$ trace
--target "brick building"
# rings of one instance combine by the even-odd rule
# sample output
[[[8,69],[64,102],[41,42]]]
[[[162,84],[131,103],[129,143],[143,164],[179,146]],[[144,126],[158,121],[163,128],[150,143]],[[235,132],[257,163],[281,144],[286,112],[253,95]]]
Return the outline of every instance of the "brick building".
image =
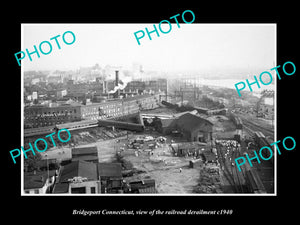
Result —
[[[132,97],[121,99],[114,99],[110,101],[98,103],[84,105],[77,103],[66,104],[54,107],[43,106],[39,105],[35,106],[25,107],[24,112],[24,128],[32,128],[50,126],[57,124],[72,122],[83,120],[93,120],[111,118],[116,118],[136,113],[142,110],[157,108],[159,99],[159,94],[155,95],[140,95]]]

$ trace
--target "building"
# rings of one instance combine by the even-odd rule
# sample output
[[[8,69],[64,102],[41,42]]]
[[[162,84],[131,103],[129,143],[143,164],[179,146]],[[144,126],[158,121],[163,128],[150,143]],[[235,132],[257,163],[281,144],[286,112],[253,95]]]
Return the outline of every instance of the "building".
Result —
[[[61,105],[60,106],[52,107],[47,106],[43,105],[39,105],[29,106],[24,108],[24,127],[27,128],[32,128],[48,126],[52,125],[81,120],[81,105],[76,103],[73,104]]]
[[[131,193],[148,194],[153,193],[157,193],[157,191],[155,187],[155,180],[153,179],[145,179],[143,180],[133,181],[129,183],[129,187],[127,192]]]
[[[74,161],[64,166],[62,166],[61,171],[59,175],[58,180],[54,188],[53,193],[59,193],[64,194],[62,193],[77,194],[86,194],[84,193],[90,194],[99,193],[99,180],[97,174],[97,164],[89,162],[78,160],[79,161]]]
[[[144,91],[145,89],[145,82],[137,80],[135,80],[130,82],[129,82],[126,87],[125,90],[127,92],[136,92],[140,93]]]
[[[174,118],[168,119],[161,119],[155,118],[155,126],[158,131],[163,133],[164,134],[168,134],[175,133],[179,134],[183,137],[188,141],[193,142],[201,142],[210,143],[212,139],[212,134],[213,124],[209,121],[199,116],[189,112],[187,113],[181,114],[181,115],[173,119]]]
[[[67,91],[68,90],[65,89],[57,91],[57,98],[62,98],[67,95]]]
[[[106,193],[123,193],[123,186],[122,167],[120,163],[94,163],[81,160],[75,160],[61,167],[61,169],[56,183],[53,190],[53,193],[60,194],[83,194]]]
[[[203,166],[203,159],[201,158],[197,158],[199,159],[190,160],[189,163],[189,167],[192,168],[199,168]]]
[[[74,96],[78,96],[87,94],[89,92],[90,86],[89,84],[85,83],[81,83],[77,84],[73,84],[67,85],[67,91],[68,95]]]
[[[126,92],[136,92],[141,93],[145,91],[147,92],[152,91],[156,93],[159,92],[164,92],[166,95],[167,91],[167,85],[168,87],[167,79],[165,79],[161,78],[161,79],[145,81],[136,80],[130,81],[127,85],[125,89]]]
[[[49,170],[49,178],[48,175],[48,171],[41,171],[25,172],[24,175],[24,190],[25,194],[46,194],[49,190],[50,187],[54,184],[55,180],[56,170]]]
[[[53,107],[38,105],[25,107],[24,112],[24,122],[25,128],[33,128],[47,126],[83,120],[93,120],[111,118],[117,118],[137,113],[142,110],[153,109],[159,107],[159,94],[152,95],[147,94],[121,99],[114,99],[110,101],[103,102],[97,103],[92,103],[84,105],[77,103],[64,104]]]
[[[264,94],[263,95],[259,100],[257,103],[257,115],[261,117],[263,117],[267,119],[274,119],[274,93],[270,93],[268,92]]]
[[[190,113],[186,113],[178,118],[176,125],[177,129],[180,131],[184,138],[185,138],[189,141],[195,141],[208,143],[212,141],[212,136],[213,124],[209,121],[196,115],[194,115]]]
[[[122,168],[121,164],[119,163],[98,163],[98,173],[100,178],[101,188],[101,193],[118,193],[122,192],[123,187]]]
[[[72,161],[76,161],[81,160],[89,162],[93,162],[97,163],[98,161],[98,151],[97,146],[91,146],[93,147],[88,147],[72,148]]]

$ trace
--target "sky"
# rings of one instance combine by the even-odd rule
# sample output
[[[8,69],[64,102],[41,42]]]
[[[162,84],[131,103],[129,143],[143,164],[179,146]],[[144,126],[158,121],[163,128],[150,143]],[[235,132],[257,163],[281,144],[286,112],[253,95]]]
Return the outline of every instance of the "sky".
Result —
[[[40,59],[34,54],[31,61],[27,57],[21,62],[25,70],[75,70],[81,67],[92,66],[97,63],[102,67],[108,64],[114,66],[120,66],[125,69],[130,69],[133,63],[140,63],[144,70],[153,70],[169,72],[178,71],[197,71],[225,73],[229,71],[238,73],[267,70],[275,66],[276,62],[276,24],[186,24],[182,22],[179,29],[176,23],[172,23],[172,30],[165,35],[159,31],[160,37],[157,37],[156,33],[151,34],[152,40],[145,34],[144,38],[140,39],[141,45],[139,46],[133,33],[142,30],[146,33],[145,28],[151,31],[154,24],[38,24],[22,24],[22,52],[27,48],[30,52],[34,50],[33,45],[39,46],[42,41],[49,41],[52,45],[52,52],[48,55],[40,54]],[[63,43],[61,35],[67,31],[72,31],[77,38],[71,46]],[[58,40],[62,49],[58,49],[54,40],[50,41],[50,38],[61,34]],[[161,29],[168,30],[168,26],[166,23]]]

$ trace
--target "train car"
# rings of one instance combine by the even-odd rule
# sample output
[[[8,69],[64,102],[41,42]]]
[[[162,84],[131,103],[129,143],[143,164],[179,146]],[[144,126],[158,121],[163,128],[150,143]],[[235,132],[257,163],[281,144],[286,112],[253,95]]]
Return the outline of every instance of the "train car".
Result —
[[[176,108],[179,107],[175,104],[173,104],[163,100],[161,103],[169,108]]]
[[[227,113],[227,109],[223,108],[221,109],[209,110],[207,111],[207,115],[210,115],[208,116],[213,115],[226,115]]]
[[[272,149],[272,148],[269,143],[265,137],[265,136],[262,132],[258,131],[254,133],[254,140],[256,144],[259,148],[259,149],[263,147],[268,146]],[[262,154],[264,158],[269,158],[271,155],[270,151],[265,148],[265,149],[262,150]],[[272,157],[270,160],[270,162],[274,163],[274,157]],[[274,150],[271,152],[273,152],[273,156],[274,156]]]
[[[199,112],[197,113],[207,114],[209,110],[209,109],[196,106],[194,107],[193,108]]]
[[[53,133],[55,130],[55,126],[53,126],[55,125],[51,126],[35,128],[24,129],[24,137],[29,137],[39,135],[43,135]]]
[[[139,132],[144,131],[144,125],[140,124],[131,123],[127,122],[116,121],[110,120],[98,120],[98,126],[109,127],[114,127],[120,129],[124,129],[128,130],[137,131]]]
[[[97,120],[83,120],[78,122],[66,123],[58,124],[54,127],[59,130],[65,128],[63,129],[74,130],[88,128],[93,127],[97,127],[98,125],[98,124]]]

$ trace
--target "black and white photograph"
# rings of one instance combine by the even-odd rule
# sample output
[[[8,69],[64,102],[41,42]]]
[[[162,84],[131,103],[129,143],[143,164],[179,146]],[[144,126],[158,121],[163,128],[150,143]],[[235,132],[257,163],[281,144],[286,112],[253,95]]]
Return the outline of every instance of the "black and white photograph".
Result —
[[[276,154],[273,149],[260,152],[262,159],[255,157],[254,151],[275,142],[276,120],[276,71],[270,69],[276,67],[276,24],[197,24],[181,22],[180,25],[165,22],[161,27],[150,24],[22,24],[22,42],[24,53],[20,53],[19,61],[22,65],[23,85],[22,93],[23,109],[23,144],[25,150],[31,149],[22,160],[22,194],[27,195],[229,195],[276,195],[276,164],[274,158]],[[148,34],[141,38],[141,34],[135,35],[136,31]],[[161,31],[171,30],[167,35]]]
[[[297,41],[296,6],[288,2],[266,4],[251,2],[211,2],[192,4],[141,2],[132,5],[128,2],[112,2],[114,7],[98,2],[78,2],[40,3],[26,2],[26,6],[6,6],[3,14],[2,51],[3,60],[2,88],[2,154],[3,220],[12,222],[20,217],[25,224],[57,223],[84,224],[149,222],[186,223],[232,224],[236,223],[272,223],[281,219],[292,221],[297,218],[297,191],[298,153],[296,144],[298,131],[297,84]]]

